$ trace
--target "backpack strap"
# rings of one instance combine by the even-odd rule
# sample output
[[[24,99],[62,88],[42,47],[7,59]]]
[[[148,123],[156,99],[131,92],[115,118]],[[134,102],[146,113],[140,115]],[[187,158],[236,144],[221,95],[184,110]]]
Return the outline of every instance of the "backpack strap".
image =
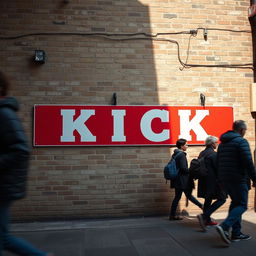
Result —
[[[181,152],[178,152],[175,156],[173,155],[171,159],[174,159],[175,160],[178,156],[179,155],[184,152],[179,151]]]

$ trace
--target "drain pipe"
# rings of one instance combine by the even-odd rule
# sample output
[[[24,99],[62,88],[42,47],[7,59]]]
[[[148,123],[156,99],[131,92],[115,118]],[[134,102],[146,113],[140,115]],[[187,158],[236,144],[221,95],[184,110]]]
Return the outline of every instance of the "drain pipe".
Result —
[[[256,81],[256,72],[255,68],[256,64],[256,0],[250,0],[250,6],[248,10],[248,16],[251,27],[252,34],[252,38],[253,54],[253,58],[254,76],[254,84]],[[254,115],[253,118],[255,119]],[[256,109],[255,110],[256,112]]]
[[[253,50],[252,48],[253,54],[253,82],[251,85],[251,90],[250,94],[251,96],[251,114],[254,119],[255,135],[254,134],[255,140],[255,148],[256,146],[256,67],[255,69],[256,65],[256,0],[250,0],[250,6],[248,10],[248,16],[251,27],[252,37],[252,44]],[[256,213],[256,187],[254,190],[254,210]],[[256,149],[254,149],[254,163],[256,163]]]

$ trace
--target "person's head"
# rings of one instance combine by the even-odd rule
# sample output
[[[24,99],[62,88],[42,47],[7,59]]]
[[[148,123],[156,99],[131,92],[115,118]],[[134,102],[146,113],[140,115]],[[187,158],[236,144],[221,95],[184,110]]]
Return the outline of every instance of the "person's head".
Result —
[[[247,129],[247,125],[246,125],[245,121],[241,120],[236,120],[233,124],[233,131],[238,133],[243,137],[245,134]]]
[[[215,149],[217,148],[218,142],[218,138],[214,136],[208,136],[205,141],[205,146],[207,147],[211,147]]]
[[[182,150],[185,151],[186,151],[187,147],[187,140],[186,139],[182,139],[182,138],[178,140],[177,139],[176,144],[177,148]]]
[[[9,82],[8,78],[4,75],[4,73],[0,71],[0,97],[3,97],[7,95],[9,88],[10,83]]]

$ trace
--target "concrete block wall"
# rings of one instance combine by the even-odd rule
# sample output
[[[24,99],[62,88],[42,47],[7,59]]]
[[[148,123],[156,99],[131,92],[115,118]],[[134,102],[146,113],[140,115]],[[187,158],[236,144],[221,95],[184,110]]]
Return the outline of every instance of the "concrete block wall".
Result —
[[[245,119],[250,127],[246,136],[253,151],[255,146],[254,122],[250,114],[250,85],[253,81],[253,73],[251,69],[208,67],[184,68],[178,58],[178,45],[180,57],[183,63],[204,65],[235,64],[252,63],[252,49],[250,28],[247,16],[249,1],[245,0],[139,0],[73,0],[66,3],[60,0],[14,0],[0,2],[0,55],[0,68],[12,78],[13,85],[11,93],[18,98],[21,104],[20,115],[32,146],[33,122],[33,104],[67,104],[110,105],[113,93],[117,93],[117,105],[156,105],[195,106],[199,105],[199,94],[204,93],[206,97],[206,104],[210,106],[234,106],[234,119]],[[73,218],[91,218],[144,215],[167,214],[173,194],[163,178],[162,170],[172,152],[172,147],[153,147],[53,147],[33,148],[32,152],[28,186],[28,197],[14,205],[13,212],[14,218],[18,220]],[[33,62],[34,50],[41,49],[46,52],[46,63],[38,66]],[[196,156],[204,148],[200,147],[191,147],[188,151],[189,159]],[[187,208],[184,197],[179,207],[190,212],[198,212],[197,208],[190,204]],[[254,189],[250,194],[249,208],[254,208]],[[126,34],[122,36],[101,36],[89,33]],[[208,29],[208,37],[206,42],[203,35],[204,28]],[[188,34],[192,30],[197,30],[197,35]],[[131,37],[130,33],[142,33]],[[221,208],[226,211],[228,203]],[[144,33],[154,35],[153,37],[145,36]]]

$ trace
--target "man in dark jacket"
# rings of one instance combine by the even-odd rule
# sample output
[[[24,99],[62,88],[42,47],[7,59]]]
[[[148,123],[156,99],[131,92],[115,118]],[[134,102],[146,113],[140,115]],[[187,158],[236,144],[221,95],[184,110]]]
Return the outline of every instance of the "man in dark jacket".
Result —
[[[204,162],[207,169],[207,175],[199,178],[198,181],[198,198],[205,198],[203,210],[203,214],[199,214],[197,217],[200,225],[204,232],[206,230],[206,226],[215,226],[219,224],[211,219],[211,215],[220,207],[225,203],[226,199],[226,194],[221,187],[218,181],[217,172],[217,154],[216,150],[218,145],[218,138],[214,136],[208,136],[205,141],[206,148],[202,151],[200,153],[198,158],[204,158]]]
[[[10,208],[14,200],[20,199],[25,196],[27,175],[30,152],[25,134],[21,124],[15,112],[18,111],[18,104],[15,98],[6,96],[8,91],[9,83],[4,74],[0,70],[0,256],[1,256],[4,249],[19,255],[49,256],[53,254],[40,251],[24,240],[17,238],[9,234]]]
[[[233,131],[228,131],[221,136],[221,143],[218,148],[217,156],[218,164],[218,176],[231,200],[228,216],[216,229],[222,239],[226,244],[230,244],[232,241],[249,240],[251,236],[241,233],[241,223],[242,215],[247,209],[248,197],[249,183],[250,179],[255,182],[256,180],[256,174],[249,145],[246,139],[243,138],[247,129],[246,123],[242,120],[238,120],[233,123]],[[229,233],[231,230],[231,237]]]
[[[177,149],[174,150],[174,154],[171,156],[175,158],[177,168],[179,169],[178,176],[173,180],[171,180],[171,188],[175,188],[175,196],[172,202],[169,218],[169,220],[182,220],[182,218],[181,217],[176,215],[176,211],[183,192],[186,196],[188,200],[189,200],[200,208],[201,208],[202,210],[203,206],[192,194],[192,190],[194,187],[194,183],[192,178],[190,178],[189,173],[187,159],[186,155],[187,145],[187,141],[184,139],[179,139],[176,143]]]

